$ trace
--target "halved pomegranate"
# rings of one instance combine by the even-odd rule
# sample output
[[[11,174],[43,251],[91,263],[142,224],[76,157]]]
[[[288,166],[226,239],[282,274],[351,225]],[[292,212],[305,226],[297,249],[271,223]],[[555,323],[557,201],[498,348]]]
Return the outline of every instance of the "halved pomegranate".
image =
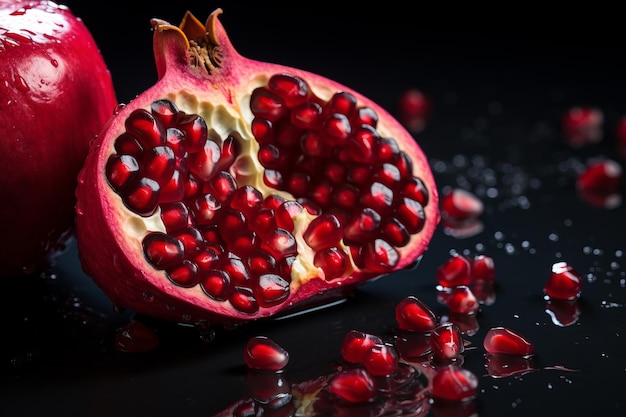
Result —
[[[296,310],[350,294],[358,285],[412,264],[423,254],[439,221],[437,189],[426,157],[412,136],[389,113],[372,101],[342,85],[306,71],[247,59],[236,52],[217,16],[223,11],[216,9],[204,25],[188,12],[179,27],[153,18],[154,49],[159,81],[123,108],[110,121],[94,143],[79,178],[77,192],[77,237],[82,266],[115,304],[151,316],[191,323],[227,323],[247,321]]]

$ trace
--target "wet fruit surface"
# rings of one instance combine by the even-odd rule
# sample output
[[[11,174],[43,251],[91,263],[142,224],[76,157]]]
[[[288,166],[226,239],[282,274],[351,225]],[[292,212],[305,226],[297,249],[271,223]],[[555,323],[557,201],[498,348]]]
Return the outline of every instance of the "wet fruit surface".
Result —
[[[213,416],[248,394],[249,387],[266,387],[253,391],[258,400],[279,405],[289,397],[284,381],[298,383],[333,373],[344,336],[353,328],[387,339],[397,326],[393,307],[407,295],[415,295],[434,311],[439,322],[453,322],[464,330],[465,350],[455,364],[478,377],[476,399],[463,402],[435,401],[430,408],[412,409],[416,416],[549,416],[554,412],[545,404],[555,404],[566,415],[618,415],[625,408],[620,382],[623,378],[626,324],[623,312],[626,304],[624,242],[614,231],[626,229],[623,205],[600,208],[577,196],[576,177],[588,160],[602,154],[621,162],[612,137],[614,123],[622,113],[626,89],[619,65],[598,66],[598,58],[611,62],[621,55],[608,36],[588,50],[585,46],[556,48],[532,41],[520,52],[518,43],[492,40],[487,36],[456,36],[448,38],[416,26],[414,15],[396,48],[385,42],[398,33],[398,18],[382,24],[385,30],[363,42],[363,28],[381,27],[373,17],[355,22],[346,18],[348,32],[334,32],[332,42],[320,42],[321,31],[301,31],[308,18],[274,10],[270,15],[259,8],[224,12],[229,25],[256,27],[260,18],[274,46],[257,30],[237,41],[253,55],[278,62],[307,62],[338,79],[352,81],[393,108],[403,88],[416,83],[433,99],[432,117],[420,133],[439,183],[471,190],[484,204],[479,233],[448,234],[452,229],[439,229],[418,268],[402,271],[363,287],[357,296],[333,307],[300,316],[220,330],[168,324],[116,310],[77,268],[74,249],[50,275],[7,282],[0,305],[7,342],[1,348],[2,413],[34,415],[86,415],[102,409],[111,415],[162,415]],[[495,276],[468,284],[481,305],[474,315],[455,315],[440,300],[436,271],[455,251],[473,261],[479,253],[493,258]],[[605,115],[605,140],[571,149],[560,134],[560,115],[573,105],[596,102]],[[265,334],[289,352],[289,363],[281,375],[249,373],[241,354],[250,337]],[[85,21],[107,21],[101,35],[115,44],[104,44],[105,53],[134,57],[113,62],[114,75],[142,65],[142,50],[107,23],[116,20],[120,27],[134,27],[137,17],[111,16],[103,9],[100,16]],[[532,358],[488,355],[482,344],[489,329],[503,326],[517,331],[535,345]],[[544,289],[554,264],[566,260],[583,277],[580,296],[572,300],[545,299]],[[117,331],[137,318],[157,336],[160,344],[141,354],[115,350]],[[402,331],[394,339],[401,352],[422,361],[433,353],[427,336]],[[146,68],[120,80],[123,100],[128,101],[139,85],[148,85],[152,63],[149,51],[145,55]],[[252,403],[241,404],[241,415],[256,408]],[[312,57],[322,50],[327,58],[321,63]],[[200,15],[207,5],[189,6]],[[496,52],[510,58],[504,62],[494,59]],[[334,403],[334,411],[346,411],[346,405]],[[387,80],[372,85],[383,73]],[[168,221],[177,223],[176,209]],[[167,15],[176,21],[180,10]],[[350,69],[361,63],[359,75]],[[150,43],[150,34],[137,42]],[[571,398],[593,398],[589,401],[575,401]],[[329,17],[320,23],[337,22]],[[255,265],[262,269],[262,256]]]

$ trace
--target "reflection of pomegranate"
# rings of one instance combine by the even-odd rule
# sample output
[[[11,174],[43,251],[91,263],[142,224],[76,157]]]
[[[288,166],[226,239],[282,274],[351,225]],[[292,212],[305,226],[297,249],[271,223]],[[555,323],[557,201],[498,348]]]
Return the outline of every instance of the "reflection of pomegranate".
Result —
[[[179,28],[154,18],[154,49],[159,81],[113,116],[94,144],[79,178],[77,213],[78,246],[84,268],[116,304],[149,315],[177,321],[219,323],[244,321],[289,311],[343,296],[359,284],[412,264],[425,250],[439,220],[437,190],[426,158],[410,134],[379,105],[340,84],[305,71],[246,59],[235,51],[218,19],[221,9],[210,15],[205,26],[188,12]]]
[[[0,95],[0,153],[3,157],[0,166],[0,237],[6,246],[0,253],[0,278],[47,268],[57,255],[65,249],[65,245],[73,232],[76,177],[86,155],[90,141],[113,112],[116,100],[110,75],[94,39],[81,20],[75,17],[69,9],[50,1],[2,0],[0,4]]]

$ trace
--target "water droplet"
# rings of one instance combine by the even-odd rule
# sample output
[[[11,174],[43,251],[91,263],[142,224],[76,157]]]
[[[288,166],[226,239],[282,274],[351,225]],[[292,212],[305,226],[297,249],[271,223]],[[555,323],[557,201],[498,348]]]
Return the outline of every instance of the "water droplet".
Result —
[[[118,103],[113,110],[113,115],[116,115],[123,110],[126,106],[126,104],[124,103]]]
[[[56,68],[56,66],[57,68],[59,64],[57,60],[56,59],[52,59],[50,62],[52,66]]]

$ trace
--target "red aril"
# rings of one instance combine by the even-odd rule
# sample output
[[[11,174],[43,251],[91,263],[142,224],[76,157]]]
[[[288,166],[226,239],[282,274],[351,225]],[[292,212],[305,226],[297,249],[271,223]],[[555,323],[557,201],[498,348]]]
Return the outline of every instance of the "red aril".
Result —
[[[471,315],[476,313],[480,306],[478,301],[469,286],[461,285],[450,288],[446,290],[445,302],[450,312]]]
[[[420,90],[416,88],[409,88],[403,92],[400,96],[398,104],[399,119],[407,128],[411,132],[415,134],[424,130],[427,120],[430,115],[431,106],[430,99]]]
[[[383,343],[382,339],[378,336],[355,330],[350,330],[344,337],[340,350],[340,352],[344,360],[353,363],[363,363],[366,354],[372,346]]]
[[[603,158],[591,161],[579,175],[577,179],[576,186],[578,191],[583,191],[588,192],[593,191],[608,194],[618,191],[622,178],[622,169],[620,164],[615,161],[610,159]]]
[[[398,303],[395,308],[395,317],[399,329],[409,331],[423,333],[427,333],[434,329],[437,324],[437,318],[433,310],[421,300],[414,296],[407,296]]]
[[[551,273],[544,288],[544,291],[547,297],[551,299],[564,300],[570,300],[578,298],[580,296],[582,283],[582,277],[573,267],[566,262],[558,262],[553,264]]]
[[[85,24],[67,8],[51,1],[25,0],[2,0],[0,4],[0,95],[0,152],[3,156],[0,172],[0,192],[3,201],[0,205],[0,237],[7,247],[0,252],[0,277],[15,276],[22,272],[28,273],[47,269],[65,249],[74,231],[74,214],[76,178],[88,151],[89,143],[111,116],[117,103],[110,74],[95,42]]]
[[[435,399],[453,401],[466,401],[475,397],[478,385],[478,378],[470,371],[453,364],[439,369],[432,381],[432,395]]]
[[[335,375],[329,382],[329,391],[333,394],[351,403],[357,403],[366,402],[370,400],[375,396],[376,392],[375,384],[371,376],[363,368],[356,368],[343,371]]]
[[[562,114],[561,123],[563,140],[573,148],[580,148],[600,141],[603,137],[604,115],[602,111],[598,108],[593,106],[584,105],[582,106],[575,106],[568,109]]]
[[[464,285],[469,285],[472,280],[472,262],[465,256],[459,253],[455,253],[436,269],[436,277],[438,284],[442,287],[447,288]]]
[[[455,221],[464,221],[471,218],[479,217],[484,212],[484,206],[481,200],[477,198],[474,194],[466,190],[459,188],[453,188],[443,193],[441,197],[441,213],[444,218],[449,218]]]
[[[382,343],[373,345],[364,355],[363,364],[370,375],[377,376],[387,376],[392,374],[398,366],[399,356],[395,348],[395,347]]]
[[[427,159],[409,132],[376,103],[343,85],[303,70],[246,59],[236,52],[218,18],[219,8],[202,24],[188,12],[179,27],[153,18],[155,58],[159,77],[157,84],[140,94],[110,120],[93,145],[81,173],[77,194],[77,242],[84,269],[116,304],[150,316],[189,323],[235,323],[291,312],[346,296],[362,283],[411,265],[423,254],[439,221],[437,190]]]
[[[480,281],[493,282],[495,278],[495,264],[493,258],[489,256],[485,255],[476,255],[472,260],[471,273],[473,281]]]
[[[452,361],[458,359],[465,349],[461,330],[459,328],[455,323],[447,322],[436,327],[431,334],[430,341],[434,357],[439,360],[446,361]]]
[[[517,333],[505,327],[494,327],[489,330],[485,336],[483,343],[484,348],[488,353],[495,354],[519,355],[524,356],[532,354],[534,349],[533,344]]]
[[[249,368],[256,369],[276,371],[283,369],[289,363],[289,356],[288,352],[275,342],[264,336],[257,336],[248,340],[243,353],[244,361]]]

